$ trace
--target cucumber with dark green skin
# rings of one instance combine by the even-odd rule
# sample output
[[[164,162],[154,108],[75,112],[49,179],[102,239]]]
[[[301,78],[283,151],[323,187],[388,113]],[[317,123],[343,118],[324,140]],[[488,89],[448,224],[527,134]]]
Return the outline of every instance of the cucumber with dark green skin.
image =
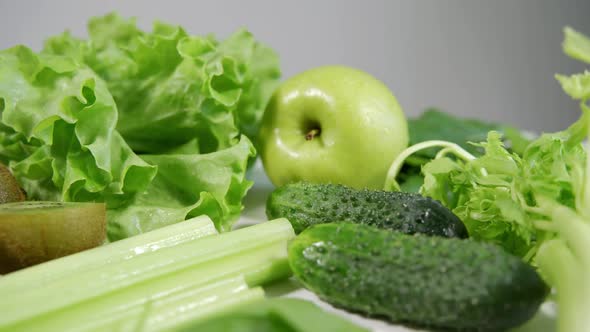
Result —
[[[301,182],[284,185],[273,191],[267,200],[266,213],[270,220],[281,217],[288,218],[297,234],[311,225],[344,221],[371,225],[380,228],[398,231],[409,234],[419,233],[449,237],[467,238],[467,231],[460,219],[438,201],[413,193],[380,191],[374,190],[359,190],[341,185],[331,184],[314,184]]]
[[[421,326],[456,330],[489,331],[505,330],[519,325],[531,318],[547,295],[547,287],[534,269],[516,257],[491,244],[453,238],[403,234],[360,224],[343,223],[312,226],[296,237],[289,246],[289,262],[296,278],[307,288],[326,301],[336,306],[371,316],[385,317],[392,321]]]

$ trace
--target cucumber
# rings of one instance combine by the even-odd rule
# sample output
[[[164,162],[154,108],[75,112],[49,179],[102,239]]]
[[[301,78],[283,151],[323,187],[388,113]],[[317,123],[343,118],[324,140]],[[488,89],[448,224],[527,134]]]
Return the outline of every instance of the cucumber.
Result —
[[[413,193],[367,190],[358,190],[346,186],[333,184],[315,184],[300,182],[286,185],[278,188],[271,193],[266,203],[266,213],[269,219],[280,218],[288,218],[297,234],[312,225],[319,224],[345,221],[370,225],[380,228],[398,231],[409,234],[419,233],[449,237],[467,238],[468,234],[466,229],[460,219],[438,201]]]
[[[545,298],[548,290],[545,284],[533,268],[494,245],[474,241],[421,235],[411,235],[383,230],[367,225],[346,223],[314,225],[297,236],[289,246],[289,263],[296,278],[307,288],[326,301],[336,306],[371,316],[385,317],[392,321],[421,326],[458,330],[497,331],[517,326],[531,318]]]

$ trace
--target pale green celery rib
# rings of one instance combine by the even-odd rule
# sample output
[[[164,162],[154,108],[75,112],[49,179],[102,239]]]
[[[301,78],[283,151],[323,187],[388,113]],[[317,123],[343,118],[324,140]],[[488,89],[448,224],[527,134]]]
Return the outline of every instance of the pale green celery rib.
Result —
[[[263,246],[239,253],[152,280],[135,285],[110,294],[42,315],[8,327],[11,332],[30,331],[75,331],[79,332],[99,330],[112,330],[109,326],[116,325],[118,331],[132,330],[143,312],[147,327],[160,320],[174,319],[180,312],[189,309],[200,311],[206,306],[206,302],[215,302],[217,298],[226,298],[248,287],[244,278],[266,283],[276,278],[286,278],[291,274],[287,262],[287,239],[283,238]]]
[[[210,316],[229,311],[236,307],[262,300],[266,297],[264,291],[261,287],[257,287],[250,289],[247,288],[230,296],[219,298],[215,301],[206,303],[197,303],[193,304],[192,310],[180,311],[176,311],[174,316],[169,315],[164,319],[154,319],[142,321],[141,313],[136,313],[133,320],[128,320],[125,318],[121,318],[106,325],[87,330],[76,330],[76,332],[101,332],[106,331],[129,332],[159,332],[174,331],[185,324],[205,319]]]
[[[209,292],[205,294],[199,290],[161,299],[151,302],[146,311],[145,318],[145,326],[149,327],[155,324],[162,324],[168,320],[173,320],[178,316],[184,313],[191,311],[199,313],[207,312],[207,307],[219,301],[233,297],[241,292],[250,290],[242,277],[242,284],[232,289],[228,292],[223,293],[219,292]]]
[[[149,232],[129,238],[108,244],[108,245],[88,250],[8,274],[0,278],[0,294],[19,293],[24,290],[41,287],[63,277],[83,271],[87,271],[123,261],[164,248],[195,240],[207,236],[217,234],[214,224],[208,216],[203,215]]]
[[[189,285],[194,281],[185,279],[193,275],[185,274],[178,277],[172,276],[167,278],[166,282],[154,282],[154,287],[148,283],[139,287],[131,287],[120,292],[66,308],[34,318],[10,327],[13,332],[38,331],[86,332],[91,331],[133,331],[149,317],[159,310],[167,310],[166,305],[171,310],[184,304],[197,301],[204,302],[212,299],[230,297],[237,293],[248,289],[243,276],[211,281],[202,281],[207,278],[195,276],[197,285]],[[173,282],[183,283],[183,287],[174,287]]]
[[[210,261],[213,265],[217,260],[221,268],[227,269],[228,276],[242,269],[252,268],[246,256],[230,264],[220,258],[231,256],[239,257],[255,248],[264,248],[275,242],[282,243],[285,252],[278,250],[275,255],[282,258],[273,263],[270,257],[265,256],[265,260],[257,261],[255,268],[259,270],[246,276],[247,281],[257,281],[272,277],[285,266],[286,256],[286,240],[294,238],[294,232],[289,222],[285,218],[267,222],[211,237],[207,237],[137,256],[132,259],[113,263],[96,270],[84,271],[64,277],[40,288],[30,290],[17,294],[9,294],[0,298],[0,328],[46,313],[57,310],[116,291],[121,291],[125,288],[142,282],[153,283],[153,279],[195,267]],[[261,268],[265,263],[268,268]]]
[[[265,298],[265,293],[261,287],[256,287],[239,293],[232,297],[229,297],[215,302],[199,311],[196,310],[182,311],[177,312],[175,316],[170,317],[166,320],[160,320],[146,326],[145,332],[155,332],[172,331],[176,328],[181,326],[187,323],[196,321],[205,318],[210,315],[226,311],[230,311],[232,308],[261,300]]]

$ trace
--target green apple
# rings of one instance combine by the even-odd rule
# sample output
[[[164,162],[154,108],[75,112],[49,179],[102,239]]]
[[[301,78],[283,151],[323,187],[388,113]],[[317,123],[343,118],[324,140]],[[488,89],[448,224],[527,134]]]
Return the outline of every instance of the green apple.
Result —
[[[260,153],[265,171],[273,184],[277,186],[296,181],[306,181],[320,183],[337,183],[359,188],[382,189],[388,169],[395,158],[408,145],[408,131],[406,118],[394,95],[382,82],[365,72],[344,66],[324,66],[303,72],[283,82],[273,95],[265,111],[260,130]]]

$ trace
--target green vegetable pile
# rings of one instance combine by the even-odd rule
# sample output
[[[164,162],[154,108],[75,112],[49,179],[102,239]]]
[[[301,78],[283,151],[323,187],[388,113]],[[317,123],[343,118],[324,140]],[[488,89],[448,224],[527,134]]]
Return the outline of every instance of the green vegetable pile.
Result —
[[[508,125],[482,121],[477,119],[466,119],[451,115],[435,108],[428,108],[419,117],[408,119],[410,142],[411,147],[422,142],[437,140],[456,144],[470,153],[476,156],[482,155],[484,151],[481,147],[470,143],[485,141],[489,131],[496,131],[502,133],[502,141],[510,151],[521,155],[530,141],[518,129]],[[435,157],[439,150],[434,147],[416,151],[405,159],[403,167],[397,178],[402,191],[417,192],[423,183],[423,176],[421,172],[421,167]]]
[[[0,278],[0,311],[0,331],[167,331],[240,305],[264,299],[264,292],[260,286],[289,276],[291,272],[286,262],[288,240],[294,237],[293,229],[287,220],[276,220],[218,235],[210,218],[201,216],[195,218],[96,248],[54,260],[9,274]]]
[[[289,244],[289,263],[296,279],[324,300],[336,306],[371,316],[384,317],[393,322],[414,324],[419,326],[459,330],[493,331],[514,328],[531,319],[545,299],[548,292],[545,283],[532,266],[495,245],[466,238],[466,229],[458,218],[438,201],[414,193],[356,189],[336,184],[293,183],[276,189],[269,197],[266,210],[268,218],[288,218],[298,236]]]
[[[590,324],[588,313],[590,309],[590,214],[590,156],[583,144],[590,135],[590,71],[569,76],[556,75],[565,93],[580,102],[581,115],[579,120],[563,131],[555,133],[546,133],[529,143],[520,155],[506,148],[500,133],[491,130],[485,142],[475,145],[483,149],[483,155],[474,155],[458,146],[448,142],[430,141],[418,143],[402,153],[392,166],[386,189],[398,189],[395,178],[403,161],[409,154],[426,147],[437,146],[445,147],[433,159],[422,166],[424,182],[420,189],[421,194],[438,200],[453,211],[465,224],[471,238],[496,244],[532,263],[555,289],[558,308],[558,325],[560,331],[585,331]],[[590,39],[570,28],[566,28],[563,49],[567,55],[590,64]]]
[[[156,22],[151,33],[140,30],[133,20],[110,14],[89,20],[87,39],[76,38],[68,32],[49,38],[39,53],[20,45],[0,52],[0,195],[3,203],[27,199],[47,202],[4,203],[0,237],[0,262],[10,248],[12,265],[0,279],[0,331],[315,331],[365,331],[342,318],[328,314],[311,303],[292,299],[265,299],[264,286],[291,276],[328,303],[344,309],[398,323],[454,330],[507,330],[529,321],[550,293],[557,303],[559,332],[587,331],[590,319],[590,155],[583,144],[590,136],[590,72],[556,77],[565,92],[580,103],[581,117],[567,129],[530,138],[512,126],[456,117],[432,108],[409,122],[410,145],[392,163],[382,190],[359,189],[380,182],[389,161],[386,153],[375,154],[376,177],[341,179],[358,171],[350,161],[358,155],[342,152],[349,142],[328,153],[341,137],[367,130],[360,153],[374,153],[372,125],[400,139],[392,143],[401,151],[407,144],[405,116],[386,87],[365,73],[339,68],[309,72],[288,91],[285,104],[298,96],[304,98],[284,110],[271,102],[268,134],[286,130],[298,147],[312,143],[304,170],[290,175],[268,198],[266,210],[269,221],[230,232],[242,209],[242,200],[253,183],[245,177],[261,143],[280,144],[278,151],[300,158],[279,137],[258,135],[265,107],[278,84],[280,73],[277,55],[243,29],[223,40],[189,34],[180,27]],[[569,56],[590,64],[590,39],[567,27],[563,49]],[[62,258],[65,240],[83,240],[94,233],[93,242]],[[379,116],[344,122],[332,129],[343,108],[352,118],[375,111]],[[280,162],[275,170],[282,172],[291,159],[262,154]],[[20,263],[20,252],[34,255],[34,265]],[[281,112],[285,128],[274,124],[274,112]],[[328,120],[312,117],[327,105]],[[58,251],[48,262],[36,252],[47,252]],[[341,90],[358,89],[350,100]],[[77,211],[91,205],[99,212]],[[99,247],[106,233],[111,243]],[[358,78],[340,81],[340,77],[353,74]],[[315,176],[323,161],[327,166]]]
[[[264,107],[279,78],[278,58],[272,50],[257,42],[250,33],[242,29],[221,42],[211,36],[192,36],[180,27],[157,22],[150,33],[137,29],[134,21],[110,14],[89,20],[87,40],[75,38],[67,32],[47,40],[44,49],[37,53],[24,46],[17,46],[0,52],[0,161],[8,165],[30,199],[54,201],[103,201],[108,206],[108,235],[110,240],[121,239],[202,214],[210,216],[220,231],[228,231],[242,209],[242,199],[252,183],[244,178],[247,167],[255,155],[253,144]]]

